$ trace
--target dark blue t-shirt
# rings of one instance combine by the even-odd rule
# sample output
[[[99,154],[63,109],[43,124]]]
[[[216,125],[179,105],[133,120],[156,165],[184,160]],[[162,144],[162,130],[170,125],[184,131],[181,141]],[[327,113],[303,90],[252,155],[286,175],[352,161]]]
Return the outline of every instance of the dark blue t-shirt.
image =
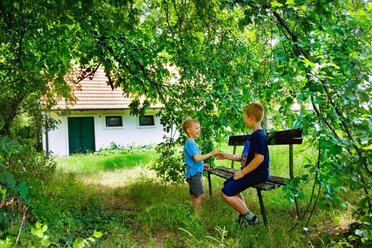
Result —
[[[269,164],[270,160],[269,155],[268,144],[266,135],[263,130],[259,129],[252,133],[248,138],[245,144],[242,154],[241,159],[242,157],[242,168],[243,168],[249,164],[253,159],[254,157],[255,152],[264,156],[264,161],[253,171],[252,172],[263,174],[269,177]]]

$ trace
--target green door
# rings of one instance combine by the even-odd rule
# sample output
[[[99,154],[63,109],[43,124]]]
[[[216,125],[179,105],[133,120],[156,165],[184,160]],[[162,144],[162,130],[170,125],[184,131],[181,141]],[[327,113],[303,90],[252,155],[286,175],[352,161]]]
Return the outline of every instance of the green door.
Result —
[[[89,151],[95,151],[95,147],[94,126],[94,117],[68,117],[68,125],[69,147],[69,154],[88,152]]]

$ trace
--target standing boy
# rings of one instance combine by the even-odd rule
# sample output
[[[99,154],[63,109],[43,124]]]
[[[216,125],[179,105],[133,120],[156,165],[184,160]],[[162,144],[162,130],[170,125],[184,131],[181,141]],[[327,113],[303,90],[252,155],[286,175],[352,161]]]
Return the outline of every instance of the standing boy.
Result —
[[[264,115],[264,110],[262,105],[258,103],[253,103],[246,106],[243,111],[244,121],[246,127],[253,130],[253,131],[246,142],[241,156],[225,153],[220,153],[216,156],[220,159],[227,159],[241,162],[241,170],[237,172],[230,178],[226,180],[222,189],[222,198],[228,203],[239,213],[238,223],[243,226],[252,225],[259,223],[258,217],[251,212],[250,212],[245,203],[243,196],[241,192],[250,187],[256,184],[263,182],[269,178],[269,153],[266,136],[260,125]]]
[[[209,168],[209,164],[204,164],[203,160],[207,159],[217,154],[219,152],[215,150],[207,154],[201,155],[199,148],[195,140],[199,136],[201,131],[199,122],[194,119],[186,119],[183,124],[183,129],[187,135],[187,139],[184,146],[184,158],[186,166],[186,180],[189,184],[190,200],[193,208],[196,214],[198,214],[201,204],[204,200],[205,196],[203,187],[202,182],[202,174],[203,170]]]

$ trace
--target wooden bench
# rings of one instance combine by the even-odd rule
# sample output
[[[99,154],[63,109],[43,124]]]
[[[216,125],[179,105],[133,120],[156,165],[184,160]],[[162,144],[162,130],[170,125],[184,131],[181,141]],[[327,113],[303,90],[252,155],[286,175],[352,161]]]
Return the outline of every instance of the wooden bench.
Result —
[[[253,186],[257,191],[261,212],[264,222],[265,226],[267,226],[267,218],[262,196],[262,191],[269,191],[280,187],[287,184],[294,177],[293,170],[293,144],[302,144],[302,129],[293,129],[289,130],[285,130],[281,131],[271,132],[267,134],[268,141],[268,145],[289,145],[289,178],[287,178],[276,176],[271,176],[268,180],[263,183],[258,184]],[[234,160],[231,163],[231,168],[221,167],[211,168],[207,170],[208,176],[209,193],[212,195],[211,175],[216,175],[226,179],[232,176],[238,170],[234,169]],[[250,135],[240,135],[238,136],[229,136],[228,146],[233,146],[233,154],[236,154],[236,150],[237,146],[244,146],[245,142]],[[300,217],[299,208],[298,203],[295,197],[295,201],[297,216]],[[271,155],[270,157],[270,161],[274,161]]]

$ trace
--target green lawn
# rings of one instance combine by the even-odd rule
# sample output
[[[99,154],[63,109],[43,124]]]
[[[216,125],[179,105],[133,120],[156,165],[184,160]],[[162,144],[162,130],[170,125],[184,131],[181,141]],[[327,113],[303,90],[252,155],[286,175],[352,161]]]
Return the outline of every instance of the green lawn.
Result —
[[[57,164],[57,168],[65,172],[73,173],[79,175],[88,175],[96,173],[102,171],[113,171],[119,169],[125,169],[132,168],[138,166],[143,166],[148,165],[158,157],[157,153],[152,149],[141,150],[137,149],[139,150],[129,152],[124,150],[124,151],[116,150],[118,151],[102,152],[86,154],[79,154],[68,157],[63,157],[55,158]]]
[[[264,200],[268,215],[269,224],[267,228],[262,224],[244,229],[235,225],[236,213],[220,198],[219,191],[223,183],[222,179],[213,176],[214,195],[206,197],[199,217],[194,216],[189,205],[188,188],[186,184],[165,184],[153,177],[149,177],[150,172],[147,166],[158,157],[153,149],[131,153],[118,151],[98,154],[79,155],[56,159],[60,173],[45,185],[42,194],[48,194],[48,198],[35,196],[33,212],[38,216],[43,216],[42,222],[49,226],[47,234],[61,243],[65,243],[68,237],[79,238],[89,237],[95,229],[105,233],[96,243],[92,244],[93,247],[334,247],[335,243],[328,238],[328,232],[335,236],[338,231],[342,239],[342,231],[351,221],[350,213],[345,210],[330,209],[316,211],[307,231],[303,231],[304,221],[297,220],[294,205],[285,198],[283,190],[279,189],[263,193]],[[288,175],[288,151],[286,147],[278,146],[270,148],[272,162],[271,167],[272,174]],[[306,172],[302,167],[308,160],[314,160],[313,151],[302,145],[295,148],[295,175],[301,175]],[[248,189],[244,194],[249,208],[255,213],[260,214],[258,200],[254,189]],[[125,177],[132,173],[132,180],[113,184],[94,183],[98,180],[109,177]],[[301,211],[305,209],[311,188],[311,180],[305,186],[305,197],[300,202]],[[207,180],[204,180],[207,193]],[[97,180],[97,174],[102,175]],[[224,164],[220,160],[217,164]]]

